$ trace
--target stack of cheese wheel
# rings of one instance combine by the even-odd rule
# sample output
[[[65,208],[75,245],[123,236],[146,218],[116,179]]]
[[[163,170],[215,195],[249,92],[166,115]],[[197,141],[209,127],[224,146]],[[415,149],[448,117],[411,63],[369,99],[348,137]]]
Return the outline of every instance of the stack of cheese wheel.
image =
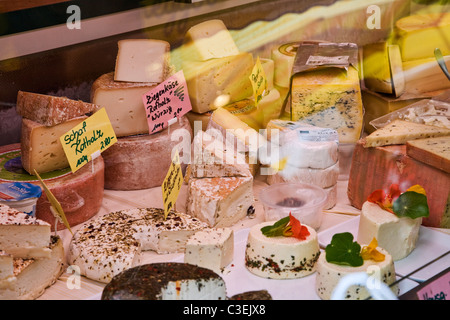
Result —
[[[155,187],[161,185],[170,166],[173,147],[179,143],[178,138],[173,138],[172,133],[178,129],[185,129],[183,136],[187,136],[192,140],[192,133],[188,120],[184,117],[179,118],[177,122],[166,129],[157,133],[149,134],[149,127],[143,100],[143,96],[165,80],[172,74],[173,68],[170,63],[170,44],[165,41],[149,39],[127,39],[118,42],[118,52],[114,71],[100,76],[94,82],[91,89],[91,102],[105,108],[118,140],[118,141],[102,153],[105,163],[105,188],[116,190],[137,190]],[[183,171],[186,164],[182,164]]]
[[[331,129],[317,127],[308,125],[304,123],[278,119],[270,121],[267,127],[269,137],[272,143],[276,143],[280,145],[279,154],[272,161],[280,160],[280,164],[285,163],[284,165],[279,167],[280,171],[272,172],[267,177],[267,182],[271,184],[287,182],[295,182],[312,184],[323,188],[327,194],[327,199],[324,209],[330,209],[337,203],[337,183],[339,174],[339,170],[337,132]]]
[[[101,156],[94,160],[92,165],[85,166],[74,173],[71,172],[68,161],[60,141],[61,136],[86,119],[88,115],[100,108],[96,105],[63,97],[19,91],[17,99],[17,113],[22,116],[21,143],[4,146],[0,149],[0,183],[20,181],[41,185],[35,173],[36,172],[40,175],[49,189],[60,203],[70,225],[76,225],[94,216],[99,210],[103,199],[104,181],[104,163]],[[66,228],[62,223],[55,223],[55,218],[50,209],[51,205],[46,195],[43,191],[36,204],[36,217],[50,223],[58,229]]]

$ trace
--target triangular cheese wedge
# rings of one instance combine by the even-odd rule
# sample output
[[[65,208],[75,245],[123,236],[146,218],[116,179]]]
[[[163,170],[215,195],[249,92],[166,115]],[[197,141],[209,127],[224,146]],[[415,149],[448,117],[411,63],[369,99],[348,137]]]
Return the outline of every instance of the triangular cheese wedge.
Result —
[[[407,155],[417,160],[444,171],[450,173],[450,134],[449,136],[429,138],[425,139],[420,139],[406,142]]]
[[[193,162],[188,170],[190,177],[198,178],[229,177],[240,177],[251,176],[251,173],[245,155],[238,152],[232,147],[226,148],[227,144],[223,141],[205,131],[199,131],[193,141]]]
[[[446,136],[450,135],[450,130],[445,128],[406,121],[404,120],[396,120],[375,131],[366,137],[365,138],[364,147],[373,147],[400,144],[405,144],[407,141],[412,140],[425,138]]]

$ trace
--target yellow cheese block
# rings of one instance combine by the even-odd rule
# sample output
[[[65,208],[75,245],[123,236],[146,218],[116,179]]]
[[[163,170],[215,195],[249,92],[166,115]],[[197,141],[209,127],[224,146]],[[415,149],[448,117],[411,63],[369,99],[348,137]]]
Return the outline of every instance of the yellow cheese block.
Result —
[[[339,141],[342,143],[354,143],[360,138],[363,122],[363,114],[361,94],[358,72],[356,69],[350,66],[347,70],[340,68],[322,68],[311,71],[303,72],[297,74],[293,76],[291,93],[291,120],[295,121],[300,120],[313,125],[326,128],[331,128],[337,131],[339,135]]]
[[[404,61],[420,59],[434,56],[434,49],[439,47],[443,55],[450,55],[450,13],[435,13],[411,15],[398,20],[395,25],[395,31],[394,40],[400,47],[403,62]]]
[[[28,119],[22,118],[21,147],[21,159],[23,168],[29,173],[34,176],[34,169],[39,173],[43,173],[65,168],[70,166],[60,141],[60,137],[87,118],[86,116],[76,118],[72,119],[54,126],[48,127]]]
[[[203,113],[249,97],[253,94],[252,84],[249,77],[250,77],[254,64],[252,53],[242,53],[240,54],[228,57],[211,59],[207,61],[183,61],[183,70],[187,83],[189,95],[192,107],[192,111],[199,113]]]
[[[242,121],[252,128],[258,130],[262,128],[263,115],[258,109],[255,105],[254,100],[250,99],[245,99],[227,105],[222,108],[239,118]]]

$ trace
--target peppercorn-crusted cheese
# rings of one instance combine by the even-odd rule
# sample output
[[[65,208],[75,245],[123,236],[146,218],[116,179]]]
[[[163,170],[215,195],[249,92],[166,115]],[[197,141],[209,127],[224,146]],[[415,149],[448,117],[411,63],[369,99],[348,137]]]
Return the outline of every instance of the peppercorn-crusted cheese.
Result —
[[[245,265],[248,270],[254,274],[263,278],[280,279],[291,279],[304,277],[315,272],[316,268],[316,262],[320,254],[317,234],[313,228],[305,225],[308,229],[310,234],[305,240],[300,240],[294,237],[286,237],[282,236],[272,237],[267,237],[261,232],[261,228],[269,225],[273,225],[275,221],[270,221],[255,225],[250,230],[247,242],[245,254]]]
[[[26,259],[35,258],[49,258],[52,251],[48,248],[51,238],[51,226],[46,222],[9,207],[9,206],[0,204],[0,248],[7,253],[12,255],[16,258],[22,258]]]
[[[74,236],[69,247],[69,263],[80,266],[80,273],[91,279],[107,283],[117,274],[124,270],[139,264],[141,251],[151,250],[160,253],[183,252],[188,238],[196,231],[206,228],[206,224],[186,214],[171,211],[165,220],[164,217],[164,210],[159,208],[138,208],[109,213],[91,222],[86,222]]]

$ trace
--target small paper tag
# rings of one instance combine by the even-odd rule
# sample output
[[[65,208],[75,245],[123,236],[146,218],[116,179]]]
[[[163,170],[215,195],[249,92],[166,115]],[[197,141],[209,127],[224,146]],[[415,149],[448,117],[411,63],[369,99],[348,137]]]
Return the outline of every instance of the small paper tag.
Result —
[[[164,206],[164,218],[166,219],[168,214],[175,204],[177,200],[181,187],[183,183],[183,176],[180,163],[180,159],[179,155],[178,150],[175,150],[175,154],[172,160],[170,167],[162,185],[162,191]]]
[[[98,152],[102,152],[118,141],[105,109],[103,107],[87,119],[60,137],[60,140],[70,165],[72,172],[75,172],[90,161],[92,159],[92,155],[98,156]]]
[[[258,106],[258,104],[261,100],[266,93],[267,95],[267,79],[264,70],[260,61],[259,57],[258,57],[255,65],[252,70],[252,72],[249,78],[252,84],[253,90],[253,94],[255,102],[255,105]]]
[[[320,66],[325,65],[348,65],[349,63],[349,56],[310,56],[306,62],[306,65]]]
[[[448,300],[450,296],[450,272],[447,272],[442,276],[433,281],[417,291],[417,296],[419,300]]]
[[[306,126],[308,127],[304,127],[296,128],[296,129],[298,136],[299,139],[303,141],[333,141],[337,143],[339,142],[339,137],[337,131],[333,129],[327,128],[320,128],[312,127]]]
[[[150,134],[158,132],[166,128],[170,120],[181,117],[192,109],[190,101],[186,82],[183,71],[181,70],[148,92],[144,94],[142,98],[145,107]]]

